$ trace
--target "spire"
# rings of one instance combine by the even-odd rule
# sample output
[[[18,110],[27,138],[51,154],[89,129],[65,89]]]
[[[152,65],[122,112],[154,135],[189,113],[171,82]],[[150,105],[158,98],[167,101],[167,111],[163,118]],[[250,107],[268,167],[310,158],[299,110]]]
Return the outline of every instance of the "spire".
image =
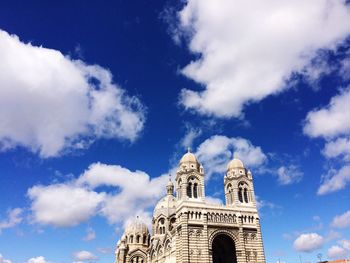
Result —
[[[174,186],[171,180],[171,176],[169,173],[169,179],[168,183],[166,187],[167,193],[167,195],[173,195],[174,190]]]

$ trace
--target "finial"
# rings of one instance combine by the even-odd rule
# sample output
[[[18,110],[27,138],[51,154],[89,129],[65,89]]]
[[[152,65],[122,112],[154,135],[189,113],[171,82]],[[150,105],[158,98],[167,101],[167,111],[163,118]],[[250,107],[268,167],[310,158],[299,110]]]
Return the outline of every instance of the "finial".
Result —
[[[238,157],[237,156],[236,152],[233,152],[233,157],[234,159]]]
[[[166,187],[167,193],[169,195],[173,195],[174,187],[174,186],[171,180],[171,174],[169,174],[169,181]]]
[[[191,147],[187,147],[187,152],[190,153],[191,151]]]

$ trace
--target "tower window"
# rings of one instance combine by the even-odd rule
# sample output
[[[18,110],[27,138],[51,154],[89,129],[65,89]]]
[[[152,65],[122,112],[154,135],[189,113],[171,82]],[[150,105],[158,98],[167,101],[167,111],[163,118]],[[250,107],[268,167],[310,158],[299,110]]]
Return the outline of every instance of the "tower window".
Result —
[[[248,195],[246,187],[244,190],[244,200],[247,204],[248,202]]]
[[[238,194],[238,198],[241,203],[243,203],[243,197],[242,192],[242,188],[239,188]]]
[[[195,177],[191,177],[188,182],[187,187],[187,196],[190,198],[198,198],[200,196],[199,185],[198,181]]]
[[[242,182],[240,183],[239,184],[238,198],[241,203],[249,203],[249,194],[248,189],[249,191],[248,185],[245,183]]]
[[[198,187],[197,183],[194,183],[193,190],[193,197],[196,198],[198,197]]]
[[[192,183],[190,183],[192,182],[188,183],[187,190],[187,196],[191,198],[192,196]]]

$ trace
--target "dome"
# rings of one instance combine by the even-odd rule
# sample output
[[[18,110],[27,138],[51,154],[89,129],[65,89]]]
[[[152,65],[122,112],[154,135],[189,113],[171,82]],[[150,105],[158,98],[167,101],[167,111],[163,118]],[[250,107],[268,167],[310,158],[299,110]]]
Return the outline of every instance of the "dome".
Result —
[[[155,207],[153,215],[154,218],[158,218],[157,217],[162,214],[167,217],[171,216],[172,214],[176,213],[176,198],[172,195],[167,195],[159,201]]]
[[[245,169],[244,165],[242,161],[236,158],[235,158],[229,162],[227,166],[227,170],[234,169]]]
[[[149,231],[147,225],[138,218],[140,217],[137,217],[137,218],[131,221],[127,226],[125,230],[125,234],[128,235],[133,234],[133,235],[137,234],[141,234],[141,235],[145,234],[148,235],[149,233]]]
[[[197,163],[197,164],[199,163],[196,157],[193,153],[190,152],[190,149],[187,150],[189,151],[185,154],[183,156],[180,161],[180,164],[185,163],[191,162],[192,163]]]

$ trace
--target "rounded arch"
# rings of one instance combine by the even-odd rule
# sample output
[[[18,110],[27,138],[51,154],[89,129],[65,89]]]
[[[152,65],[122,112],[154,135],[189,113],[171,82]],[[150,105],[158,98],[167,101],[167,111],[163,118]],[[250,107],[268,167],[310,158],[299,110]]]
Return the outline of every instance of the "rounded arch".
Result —
[[[201,197],[200,184],[200,180],[197,175],[191,174],[189,176],[188,174],[186,181],[187,179],[186,193],[189,198],[196,198]]]
[[[211,234],[209,238],[209,244],[211,249],[212,245],[212,244],[215,237],[221,234],[224,234],[228,236],[232,239],[235,244],[239,243],[238,242],[238,239],[236,235],[233,233],[231,231],[222,229],[217,229],[219,230],[216,230]]]
[[[147,256],[145,252],[140,250],[139,250],[135,251],[135,252],[131,254],[130,259],[130,263],[146,263]]]
[[[242,203],[250,203],[252,198],[251,197],[250,189],[251,189],[249,182],[248,182],[244,180],[239,180],[237,184],[238,192],[238,200]]]
[[[219,232],[212,240],[211,246],[212,262],[215,263],[237,263],[236,246],[234,240],[231,236],[226,233]]]

